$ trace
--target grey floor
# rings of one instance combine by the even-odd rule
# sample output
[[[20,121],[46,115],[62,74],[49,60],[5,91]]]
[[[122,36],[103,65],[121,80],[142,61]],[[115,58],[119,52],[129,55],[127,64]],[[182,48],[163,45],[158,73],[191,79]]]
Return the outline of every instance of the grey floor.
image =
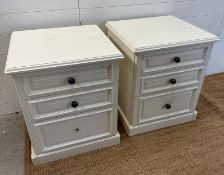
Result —
[[[22,115],[18,115],[14,114],[16,115],[8,115],[0,116],[0,175],[24,175],[24,121]]]

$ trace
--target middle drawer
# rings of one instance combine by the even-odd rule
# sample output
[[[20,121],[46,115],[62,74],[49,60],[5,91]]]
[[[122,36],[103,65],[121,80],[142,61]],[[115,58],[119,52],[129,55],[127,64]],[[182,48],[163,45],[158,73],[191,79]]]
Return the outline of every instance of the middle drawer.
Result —
[[[136,84],[135,96],[147,95],[145,94],[150,93],[158,92],[163,90],[167,90],[180,88],[185,87],[191,85],[197,85],[200,81],[204,70],[204,66],[199,66],[201,67],[196,67],[185,69],[177,70],[166,72],[164,72],[157,74],[147,76],[143,76],[137,77],[137,82],[140,82]]]
[[[102,107],[110,106],[113,104],[112,93],[112,87],[105,87],[107,88],[103,88],[95,90],[82,92],[79,94],[73,92],[64,94],[35,99],[27,100],[28,105],[30,106],[30,110],[33,117],[33,120],[38,121],[42,119],[46,119],[51,118],[55,116],[60,116],[66,114],[77,112],[82,112],[91,109]]]

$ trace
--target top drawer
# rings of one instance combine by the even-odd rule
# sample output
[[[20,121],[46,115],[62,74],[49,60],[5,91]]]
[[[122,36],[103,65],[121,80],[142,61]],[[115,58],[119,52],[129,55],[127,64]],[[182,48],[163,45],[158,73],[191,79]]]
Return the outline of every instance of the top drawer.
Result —
[[[143,70],[143,74],[146,73],[151,72],[162,71],[166,71],[172,69],[179,68],[187,66],[203,64],[205,62],[205,58],[206,54],[205,53],[206,49],[204,48],[197,48],[193,49],[174,51],[168,51],[164,53],[161,51],[160,53],[154,54],[145,54],[143,57],[143,66],[142,64]]]
[[[25,95],[29,97],[39,95],[58,92],[73,89],[81,90],[79,89],[85,88],[99,86],[99,85],[112,83],[112,65],[105,65],[105,66],[94,68],[85,68],[79,71],[71,69],[57,72],[49,73],[41,75],[27,76],[23,77],[23,81],[25,90]]]

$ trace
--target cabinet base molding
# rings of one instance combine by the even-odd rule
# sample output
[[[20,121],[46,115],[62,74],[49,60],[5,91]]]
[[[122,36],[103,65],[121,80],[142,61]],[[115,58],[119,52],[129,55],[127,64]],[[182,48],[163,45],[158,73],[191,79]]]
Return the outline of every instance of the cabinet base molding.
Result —
[[[196,111],[192,113],[185,114],[174,117],[167,118],[161,119],[157,121],[149,122],[150,123],[139,124],[135,126],[131,125],[126,118],[119,106],[119,118],[124,127],[126,132],[127,132],[128,136],[132,136],[150,131],[156,130],[159,129],[176,125],[181,124],[188,122],[194,121],[195,120],[197,115],[197,111]]]
[[[50,152],[37,155],[34,151],[31,145],[31,158],[34,165],[37,165],[61,159],[72,156],[87,152],[92,151],[106,147],[119,144],[120,142],[120,135],[117,131],[117,135],[106,138],[97,140],[90,142],[84,144],[78,145],[71,147]]]

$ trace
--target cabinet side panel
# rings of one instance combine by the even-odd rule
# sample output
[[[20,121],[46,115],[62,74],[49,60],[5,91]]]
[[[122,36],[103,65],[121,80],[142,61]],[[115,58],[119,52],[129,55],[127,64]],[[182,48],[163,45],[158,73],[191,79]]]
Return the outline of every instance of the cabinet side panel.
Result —
[[[111,40],[122,53],[124,55],[124,59],[122,59],[119,63],[119,81],[118,100],[118,104],[120,108],[125,116],[128,122],[131,124],[133,123],[133,100],[134,72],[135,67],[134,58],[134,54],[130,52],[131,51],[122,44],[114,34],[109,31],[108,34],[108,36]]]
[[[13,75],[13,78],[17,93],[22,110],[23,115],[25,120],[27,129],[29,134],[32,145],[36,153],[40,153],[41,151],[41,147],[40,143],[39,138],[31,122],[32,122],[31,113],[28,104],[24,99],[23,93],[24,95],[24,90],[22,81],[22,77],[18,75],[18,76]]]
[[[124,58],[120,63],[119,83],[119,87],[118,100],[119,105],[121,109],[125,115],[130,124],[133,122],[133,117],[132,119],[133,113],[133,104],[132,106],[133,98],[133,76],[134,64],[130,58],[128,58],[128,56],[124,54]]]
[[[197,105],[199,97],[199,96],[201,92],[202,87],[206,73],[207,68],[209,60],[211,56],[212,48],[213,50],[214,43],[212,42],[213,43],[208,43],[207,49],[205,53],[204,52],[205,62],[205,67],[203,71],[200,76],[200,84],[198,88],[197,92],[194,96],[193,99],[192,108],[195,109]]]

